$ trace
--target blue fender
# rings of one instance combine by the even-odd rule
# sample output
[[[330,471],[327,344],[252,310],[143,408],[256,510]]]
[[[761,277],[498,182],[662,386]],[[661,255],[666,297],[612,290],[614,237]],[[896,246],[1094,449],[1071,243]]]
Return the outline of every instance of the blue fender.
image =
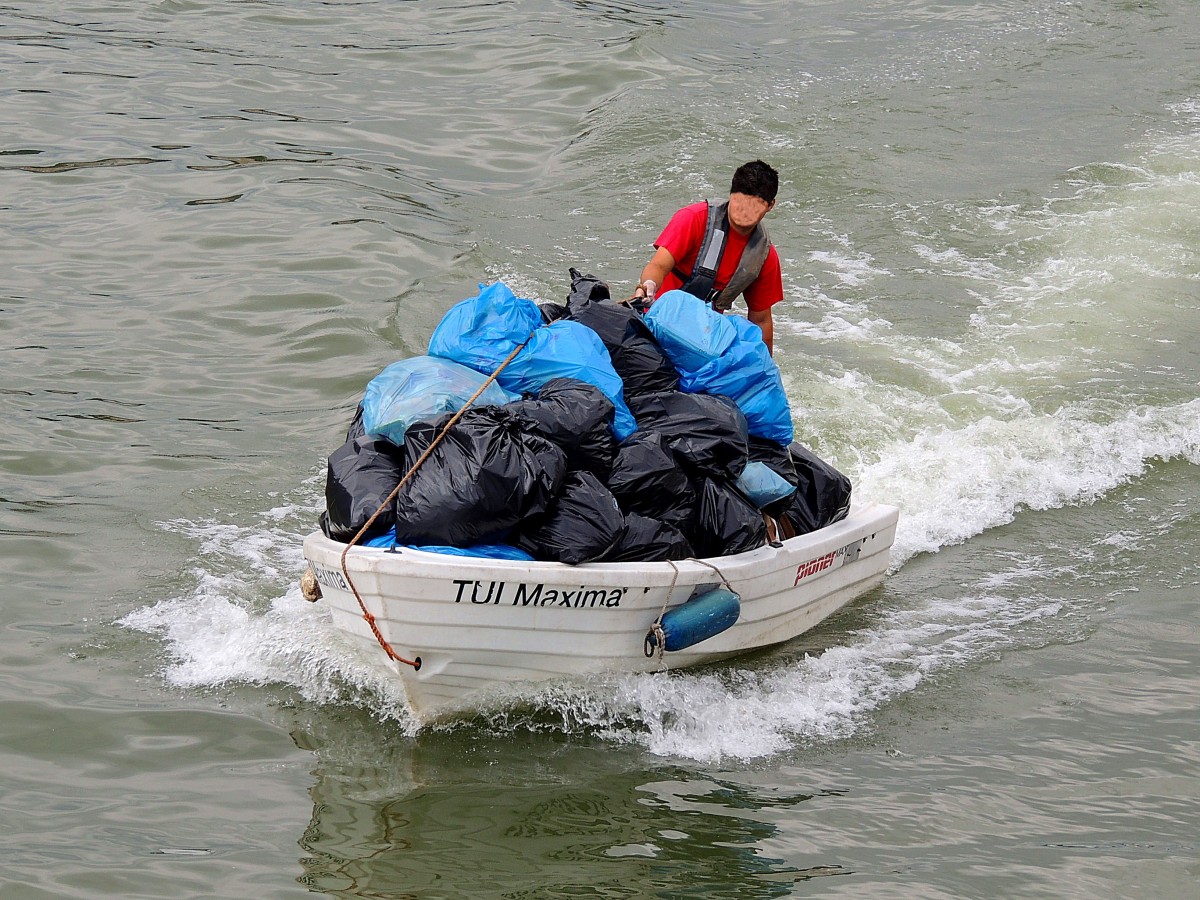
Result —
[[[681,606],[671,610],[663,615],[660,622],[663,636],[663,648],[668,652],[687,648],[723,632],[736,623],[740,615],[740,596],[726,588],[716,588],[691,599]],[[658,634],[652,627],[645,638],[645,649],[648,657],[658,645]]]

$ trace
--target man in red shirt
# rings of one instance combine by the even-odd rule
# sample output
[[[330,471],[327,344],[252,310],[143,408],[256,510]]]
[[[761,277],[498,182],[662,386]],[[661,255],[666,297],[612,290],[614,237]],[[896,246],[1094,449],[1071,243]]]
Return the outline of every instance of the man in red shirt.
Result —
[[[773,352],[773,327],[772,306],[783,298],[780,259],[761,222],[774,205],[778,187],[778,172],[762,160],[757,160],[741,165],[734,173],[728,202],[698,202],[677,211],[655,243],[656,252],[643,270],[632,299],[652,300],[657,292],[680,288],[713,303],[713,308],[726,312],[738,295],[744,295],[749,320],[760,327],[766,347]]]

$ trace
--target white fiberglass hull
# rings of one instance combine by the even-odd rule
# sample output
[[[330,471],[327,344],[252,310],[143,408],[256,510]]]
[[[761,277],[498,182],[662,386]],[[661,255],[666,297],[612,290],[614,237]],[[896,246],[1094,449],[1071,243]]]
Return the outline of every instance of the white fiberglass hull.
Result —
[[[346,556],[346,571],[383,636],[398,656],[420,662],[419,668],[389,659],[371,629],[348,585],[340,563],[345,546],[316,532],[305,539],[304,552],[338,627],[360,639],[400,676],[416,719],[425,722],[469,705],[471,696],[494,686],[597,673],[654,671],[694,666],[787,641],[814,627],[848,602],[883,581],[899,515],[895,506],[855,505],[846,519],[813,533],[745,553],[702,561],[566,564],[461,557],[404,549],[396,552],[354,546]],[[724,579],[741,598],[741,613],[733,627],[690,647],[647,657],[644,651],[645,636],[662,612],[683,605],[700,587],[717,586]]]

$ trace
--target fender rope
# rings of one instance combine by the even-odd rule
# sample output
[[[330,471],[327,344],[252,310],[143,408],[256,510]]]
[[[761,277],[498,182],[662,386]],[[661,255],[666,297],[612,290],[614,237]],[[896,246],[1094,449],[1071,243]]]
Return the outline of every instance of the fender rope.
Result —
[[[692,560],[713,570],[721,580],[727,590],[728,590],[732,593],[736,593],[733,589],[728,580],[723,574],[717,566],[705,560],[692,557]]]
[[[644,642],[644,655],[648,658],[652,658],[655,654],[656,647],[658,660],[663,669],[666,669],[664,658],[665,644],[665,634],[661,624],[677,582],[679,571],[673,560],[666,560],[673,570],[673,574],[670,586],[664,597],[663,603],[656,621],[652,624]],[[651,644],[650,636],[654,636],[655,644]]]
[[[351,548],[357,543],[386,508],[390,505],[407,482],[432,453],[448,432],[486,389],[492,384],[500,373],[528,343],[535,333],[531,332],[524,341],[519,344],[453,416],[431,442],[429,446],[413,465],[372,515],[347,544],[340,556],[341,570],[354,596],[373,635],[390,659],[411,666],[418,671],[421,667],[421,657],[411,660],[398,655],[383,636],[375,618],[367,608],[349,573],[346,563],[346,558]]]

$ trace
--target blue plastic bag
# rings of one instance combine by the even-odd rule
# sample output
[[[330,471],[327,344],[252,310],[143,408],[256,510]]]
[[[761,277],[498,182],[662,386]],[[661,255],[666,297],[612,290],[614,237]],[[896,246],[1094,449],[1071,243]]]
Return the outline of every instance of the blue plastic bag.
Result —
[[[421,356],[398,361],[390,365],[368,383],[362,400],[364,433],[383,436],[398,446],[403,446],[405,433],[412,422],[436,417],[447,412],[457,412],[476,392],[487,379],[486,375],[452,361],[428,356]],[[501,405],[518,398],[493,381],[475,402],[474,406]]]
[[[452,546],[418,545],[395,545],[395,531],[394,526],[388,533],[364,542],[364,546],[388,549],[397,546],[401,549],[413,549],[447,555],[523,561],[534,561],[534,557],[517,547],[506,544],[477,544],[462,548]]]
[[[793,493],[797,488],[761,461],[750,461],[735,484],[757,507],[762,508]]]
[[[645,322],[670,360],[681,373],[693,372],[722,355],[737,339],[736,330],[726,317],[695,296],[682,290],[671,290],[658,297],[644,316]]]
[[[526,340],[532,332],[543,325],[542,312],[532,300],[517,297],[502,281],[485,286],[480,284],[480,293],[453,306],[444,316],[431,337],[428,350],[429,355],[451,360],[488,375],[492,374],[517,346]]]
[[[617,440],[624,440],[637,430],[636,420],[625,402],[623,382],[613,367],[610,355],[599,336],[589,327],[570,320],[558,320],[537,330],[527,346],[499,374],[496,381],[515,394],[534,394],[553,378],[571,378],[591,384],[600,389],[614,405],[613,433]]]
[[[742,316],[723,316],[737,337],[722,355],[694,371],[681,372],[680,389],[688,393],[720,394],[731,398],[746,416],[749,435],[767,438],[785,446],[791,443],[795,435],[789,403],[778,368],[762,339],[761,330]]]

